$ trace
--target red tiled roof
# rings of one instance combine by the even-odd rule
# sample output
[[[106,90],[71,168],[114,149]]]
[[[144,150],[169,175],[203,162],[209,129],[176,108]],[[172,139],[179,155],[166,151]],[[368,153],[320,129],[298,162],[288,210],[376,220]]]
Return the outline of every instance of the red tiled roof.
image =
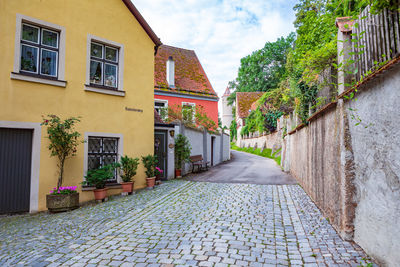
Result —
[[[218,97],[210,83],[206,74],[203,69],[201,64],[193,50],[189,50],[165,45],[161,45],[159,48],[155,57],[155,70],[154,81],[156,89],[165,89],[182,93],[194,93],[206,95],[214,97]],[[166,78],[166,62],[171,55],[175,63],[175,88],[169,88]]]
[[[253,103],[261,97],[264,93],[265,92],[237,92],[236,95],[236,101],[237,113],[239,118],[245,118],[249,115],[249,111],[251,108]]]

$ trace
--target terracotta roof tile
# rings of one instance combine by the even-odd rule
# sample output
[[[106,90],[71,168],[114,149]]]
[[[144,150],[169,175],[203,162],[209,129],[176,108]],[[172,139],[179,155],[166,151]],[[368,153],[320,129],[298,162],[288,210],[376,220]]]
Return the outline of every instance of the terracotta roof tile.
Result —
[[[218,97],[210,83],[206,74],[203,69],[201,64],[193,50],[189,50],[165,45],[161,45],[155,57],[155,70],[154,81],[156,89],[166,89],[183,93],[194,93],[205,94],[214,97]],[[166,78],[166,62],[171,55],[175,63],[175,88],[169,88]]]
[[[236,95],[236,100],[237,114],[239,118],[245,118],[249,115],[249,111],[252,107],[252,104],[262,96],[265,92],[237,92]]]

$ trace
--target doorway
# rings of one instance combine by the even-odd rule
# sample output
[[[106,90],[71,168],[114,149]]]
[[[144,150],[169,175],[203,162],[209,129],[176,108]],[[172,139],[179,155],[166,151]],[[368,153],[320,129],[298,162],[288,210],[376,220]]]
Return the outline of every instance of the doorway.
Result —
[[[32,147],[33,130],[29,129],[0,128],[0,214],[22,212],[28,212],[30,208],[31,169]]]
[[[167,168],[168,164],[167,163],[168,159],[167,148],[167,137],[168,131],[158,130],[155,131],[154,148],[154,155],[156,155],[158,161],[157,165],[163,172],[163,173],[159,175],[162,180],[166,180],[168,171]]]
[[[217,137],[213,136],[211,138],[211,166],[214,166],[214,150],[215,138]]]

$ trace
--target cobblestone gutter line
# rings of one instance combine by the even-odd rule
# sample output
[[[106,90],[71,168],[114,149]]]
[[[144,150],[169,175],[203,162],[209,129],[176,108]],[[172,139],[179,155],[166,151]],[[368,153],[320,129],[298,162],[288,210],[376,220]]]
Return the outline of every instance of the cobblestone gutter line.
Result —
[[[348,264],[352,266],[359,266],[365,259],[373,264],[373,266],[377,266],[365,253],[362,248],[355,243],[342,240],[335,230],[330,224],[328,220],[324,217],[318,208],[310,198],[300,186],[296,186],[294,187],[289,187],[288,194],[292,196],[294,205],[298,213],[303,226],[310,243],[314,256],[318,265],[325,264],[329,266],[344,266]]]

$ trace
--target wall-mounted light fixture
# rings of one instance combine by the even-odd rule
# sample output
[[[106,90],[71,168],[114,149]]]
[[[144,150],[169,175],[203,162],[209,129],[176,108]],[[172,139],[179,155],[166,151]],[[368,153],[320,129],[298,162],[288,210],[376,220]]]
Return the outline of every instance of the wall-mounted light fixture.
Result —
[[[176,131],[172,130],[170,131],[169,132],[171,137],[173,138],[175,133],[175,132]]]

